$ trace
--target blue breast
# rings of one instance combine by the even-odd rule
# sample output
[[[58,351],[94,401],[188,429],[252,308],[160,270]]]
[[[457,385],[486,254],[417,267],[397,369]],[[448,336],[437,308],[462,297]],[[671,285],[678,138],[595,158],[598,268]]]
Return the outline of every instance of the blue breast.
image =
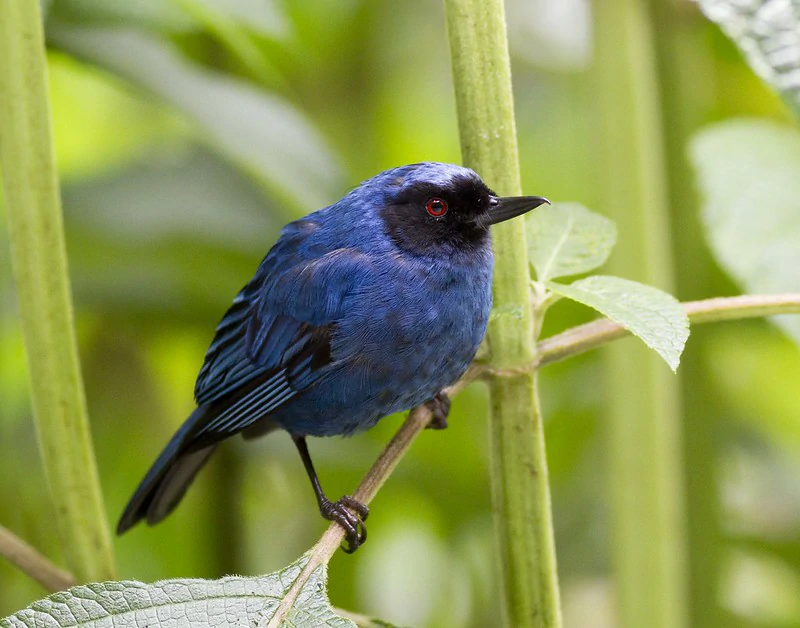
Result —
[[[462,254],[456,251],[446,258],[408,255],[398,250],[370,221],[367,213],[362,224],[351,224],[344,243],[364,256],[356,275],[340,279],[354,281],[342,307],[345,314],[337,322],[332,344],[333,365],[304,394],[274,413],[270,418],[292,433],[316,436],[347,434],[370,428],[383,416],[422,404],[459,378],[469,366],[485,333],[491,307],[492,254],[489,240],[481,251]],[[337,364],[342,356],[352,356]],[[304,246],[314,246],[309,239]],[[330,229],[320,231],[330,235]]]

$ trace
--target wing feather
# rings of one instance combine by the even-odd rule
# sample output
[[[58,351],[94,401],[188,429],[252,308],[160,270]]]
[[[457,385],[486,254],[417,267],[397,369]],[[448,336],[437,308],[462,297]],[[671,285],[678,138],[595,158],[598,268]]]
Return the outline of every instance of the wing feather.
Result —
[[[203,443],[228,437],[251,426],[311,386],[334,360],[331,344],[337,321],[346,311],[346,299],[358,282],[358,266],[365,263],[366,257],[350,249],[338,249],[313,260],[297,261],[282,268],[267,256],[253,279],[238,295],[218,326],[196,383],[195,396],[198,404],[209,404],[218,410],[208,413],[208,419],[193,435],[192,441]]]

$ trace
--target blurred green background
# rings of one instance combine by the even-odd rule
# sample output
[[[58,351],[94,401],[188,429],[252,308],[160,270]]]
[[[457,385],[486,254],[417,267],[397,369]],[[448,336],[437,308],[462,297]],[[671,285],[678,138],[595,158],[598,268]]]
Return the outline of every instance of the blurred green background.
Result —
[[[52,105],[80,347],[95,444],[110,525],[115,523],[131,492],[173,431],[192,410],[193,381],[219,318],[288,220],[336,200],[356,183],[388,167],[424,160],[460,161],[444,16],[439,0],[137,0],[54,0],[46,4]],[[694,625],[709,609],[724,626],[800,626],[800,351],[765,321],[697,327],[689,341],[683,378],[689,549]],[[490,511],[485,390],[476,385],[455,400],[448,431],[424,433],[374,502],[368,546],[353,556],[337,555],[330,565],[330,592],[333,604],[413,626],[497,626],[498,608]],[[222,448],[173,516],[157,528],[140,527],[115,542],[121,578],[149,581],[171,577],[266,573],[288,564],[314,543],[323,529],[307,479],[288,436],[280,434],[246,445],[237,438]],[[584,0],[507,0],[524,191],[579,202],[605,213],[597,144],[597,92],[604,87],[591,66],[594,38],[590,5]],[[682,201],[672,206],[672,245],[681,300],[739,293],[707,253],[684,149],[688,135],[706,124],[740,114],[789,119],[781,103],[750,71],[733,45],[689,1],[664,1],[653,11],[662,65],[653,69],[663,98],[671,174],[681,173]],[[615,626],[610,568],[606,430],[606,368],[599,352],[545,368],[541,380],[566,626]],[[0,522],[59,563],[59,550],[33,430],[25,364],[3,225],[0,221]],[[327,493],[332,496],[352,491],[401,419],[391,416],[370,432],[350,439],[314,440],[310,446]],[[6,563],[0,561],[0,618],[46,594]],[[561,303],[549,315],[544,336],[593,317],[580,307]],[[690,437],[695,425],[702,425],[703,438]]]

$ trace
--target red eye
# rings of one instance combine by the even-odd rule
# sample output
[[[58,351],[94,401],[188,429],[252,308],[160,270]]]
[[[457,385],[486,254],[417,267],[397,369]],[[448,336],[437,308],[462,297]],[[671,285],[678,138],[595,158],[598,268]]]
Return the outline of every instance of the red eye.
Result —
[[[426,204],[426,209],[430,216],[437,218],[443,216],[448,212],[448,207],[445,201],[439,198],[434,197],[428,200]]]

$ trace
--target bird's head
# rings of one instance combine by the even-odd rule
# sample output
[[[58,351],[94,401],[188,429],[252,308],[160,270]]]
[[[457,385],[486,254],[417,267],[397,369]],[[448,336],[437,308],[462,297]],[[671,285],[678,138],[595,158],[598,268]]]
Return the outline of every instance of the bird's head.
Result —
[[[388,170],[365,183],[363,187],[384,196],[379,210],[386,232],[399,247],[414,253],[429,254],[439,249],[466,250],[485,245],[489,239],[489,226],[516,217],[548,202],[545,198],[536,196],[520,197],[498,197],[473,170],[450,164],[426,162]]]

